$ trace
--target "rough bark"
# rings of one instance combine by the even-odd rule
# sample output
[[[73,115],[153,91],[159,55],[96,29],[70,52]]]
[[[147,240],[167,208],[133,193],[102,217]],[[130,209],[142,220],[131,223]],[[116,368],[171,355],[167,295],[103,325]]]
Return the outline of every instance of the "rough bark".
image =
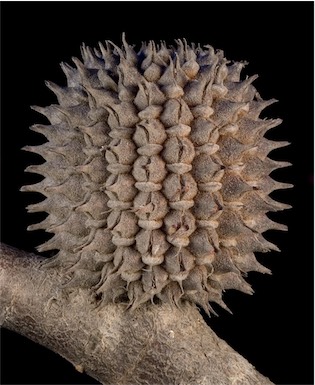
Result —
[[[62,289],[65,277],[56,269],[40,269],[40,257],[2,245],[0,261],[0,324],[4,327],[17,332],[35,341],[56,352],[71,362],[80,371],[84,371],[102,383],[120,385],[127,384],[228,385],[272,385],[270,381],[255,370],[251,364],[219,338],[207,325],[195,306],[187,303],[180,309],[174,309],[167,304],[161,305],[146,305],[130,313],[123,304],[114,304],[98,307],[88,291],[80,289],[66,295]]]

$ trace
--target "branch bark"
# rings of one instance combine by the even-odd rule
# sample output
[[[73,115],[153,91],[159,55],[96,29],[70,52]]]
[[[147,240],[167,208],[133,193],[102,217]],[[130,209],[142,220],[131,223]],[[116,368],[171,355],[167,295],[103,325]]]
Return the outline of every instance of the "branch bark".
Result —
[[[0,260],[0,324],[4,327],[19,333],[59,354],[72,363],[78,371],[83,371],[104,384],[125,385],[129,384],[228,385],[273,385],[268,379],[256,371],[252,365],[217,336],[207,325],[195,306],[187,303],[180,309],[175,309],[166,304],[162,305],[148,305],[131,313],[121,304],[114,304],[98,307],[87,290],[81,289],[66,295],[62,289],[65,277],[56,269],[40,269],[40,263],[42,259],[35,255],[26,253],[2,244]]]

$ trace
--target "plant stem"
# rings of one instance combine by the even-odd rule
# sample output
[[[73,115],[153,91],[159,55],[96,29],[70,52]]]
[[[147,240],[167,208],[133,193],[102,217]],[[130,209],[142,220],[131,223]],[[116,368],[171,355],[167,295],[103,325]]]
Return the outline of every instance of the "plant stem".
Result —
[[[159,305],[150,304],[131,312],[122,304],[110,304],[100,308],[88,290],[78,289],[69,294],[62,289],[65,277],[58,269],[40,269],[41,258],[2,244],[0,260],[0,324],[4,327],[19,333],[56,352],[71,362],[79,371],[83,371],[104,384],[125,385],[129,384],[232,385],[273,385],[270,381],[255,370],[253,366],[218,337],[205,322],[196,307],[188,303],[183,304],[182,309],[174,308],[167,304]]]

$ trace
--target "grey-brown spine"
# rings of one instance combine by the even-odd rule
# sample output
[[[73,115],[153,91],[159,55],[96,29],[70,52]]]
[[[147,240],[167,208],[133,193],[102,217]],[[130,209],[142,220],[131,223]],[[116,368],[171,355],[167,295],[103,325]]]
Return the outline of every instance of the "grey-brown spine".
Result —
[[[222,290],[233,288],[249,294],[253,291],[241,276],[249,271],[270,272],[255,260],[254,251],[264,252],[278,249],[260,234],[269,229],[285,230],[285,226],[272,222],[265,212],[281,210],[290,206],[273,201],[268,195],[273,190],[291,186],[276,182],[268,176],[271,171],[289,164],[270,160],[267,156],[270,151],[288,143],[270,141],[263,137],[266,131],[280,124],[281,120],[259,120],[260,111],[274,101],[263,101],[252,84],[256,76],[240,81],[240,74],[245,63],[228,63],[221,50],[216,52],[209,45],[203,49],[179,40],[176,48],[167,48],[164,43],[157,47],[153,42],[143,46],[138,54],[123,40],[123,49],[108,42],[98,51],[82,46],[83,63],[73,58],[76,68],[61,65],[69,83],[64,89],[47,81],[47,85],[57,96],[59,105],[36,109],[50,120],[52,126],[34,125],[32,129],[45,135],[49,142],[37,147],[28,146],[24,149],[41,154],[47,163],[28,167],[27,171],[39,173],[46,178],[36,185],[22,187],[22,191],[39,191],[47,197],[43,202],[29,206],[29,212],[46,211],[49,215],[42,223],[30,226],[31,230],[44,229],[55,234],[53,238],[39,247],[39,251],[56,249],[61,251],[47,265],[62,265],[72,277],[67,286],[91,287],[105,301],[122,301],[134,308],[147,301],[157,299],[179,305],[181,300],[190,300],[211,311],[210,300],[226,308],[222,300]]]

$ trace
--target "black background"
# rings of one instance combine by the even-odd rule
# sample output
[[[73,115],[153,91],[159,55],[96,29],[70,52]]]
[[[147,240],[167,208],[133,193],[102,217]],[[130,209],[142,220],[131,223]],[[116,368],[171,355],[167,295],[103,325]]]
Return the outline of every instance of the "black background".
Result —
[[[293,209],[272,215],[275,220],[289,225],[289,233],[269,232],[265,236],[280,247],[282,253],[270,252],[257,258],[273,271],[272,277],[251,273],[248,279],[255,291],[254,297],[232,291],[225,294],[226,302],[233,312],[233,316],[219,309],[220,316],[206,320],[217,334],[244,356],[262,373],[278,384],[313,384],[313,199],[313,2],[138,2],[38,2],[6,2],[1,4],[2,15],[2,242],[31,252],[49,236],[42,232],[26,232],[26,226],[44,218],[44,214],[27,214],[24,207],[39,200],[38,195],[19,192],[20,186],[38,181],[40,177],[22,172],[28,164],[40,163],[40,157],[19,150],[23,145],[43,143],[42,137],[27,128],[33,123],[47,123],[43,117],[29,109],[30,105],[47,105],[55,102],[54,96],[44,85],[44,80],[48,79],[62,85],[66,82],[58,64],[62,61],[71,62],[71,57],[80,55],[79,47],[82,42],[92,46],[107,39],[120,44],[121,33],[125,31],[129,43],[140,45],[141,41],[160,40],[173,44],[175,38],[186,38],[190,41],[208,44],[224,50],[227,58],[235,60],[246,60],[250,63],[243,73],[250,75],[257,73],[261,76],[254,83],[263,99],[276,98],[281,101],[267,109],[263,116],[284,118],[283,124],[266,135],[274,140],[289,140],[293,145],[272,152],[272,159],[292,161],[293,167],[273,172],[273,178],[294,184],[296,188],[273,193],[274,198],[293,205]],[[71,365],[59,356],[15,333],[3,329],[1,342],[2,356],[1,384],[57,383],[61,384],[98,383],[88,376],[77,373]]]

